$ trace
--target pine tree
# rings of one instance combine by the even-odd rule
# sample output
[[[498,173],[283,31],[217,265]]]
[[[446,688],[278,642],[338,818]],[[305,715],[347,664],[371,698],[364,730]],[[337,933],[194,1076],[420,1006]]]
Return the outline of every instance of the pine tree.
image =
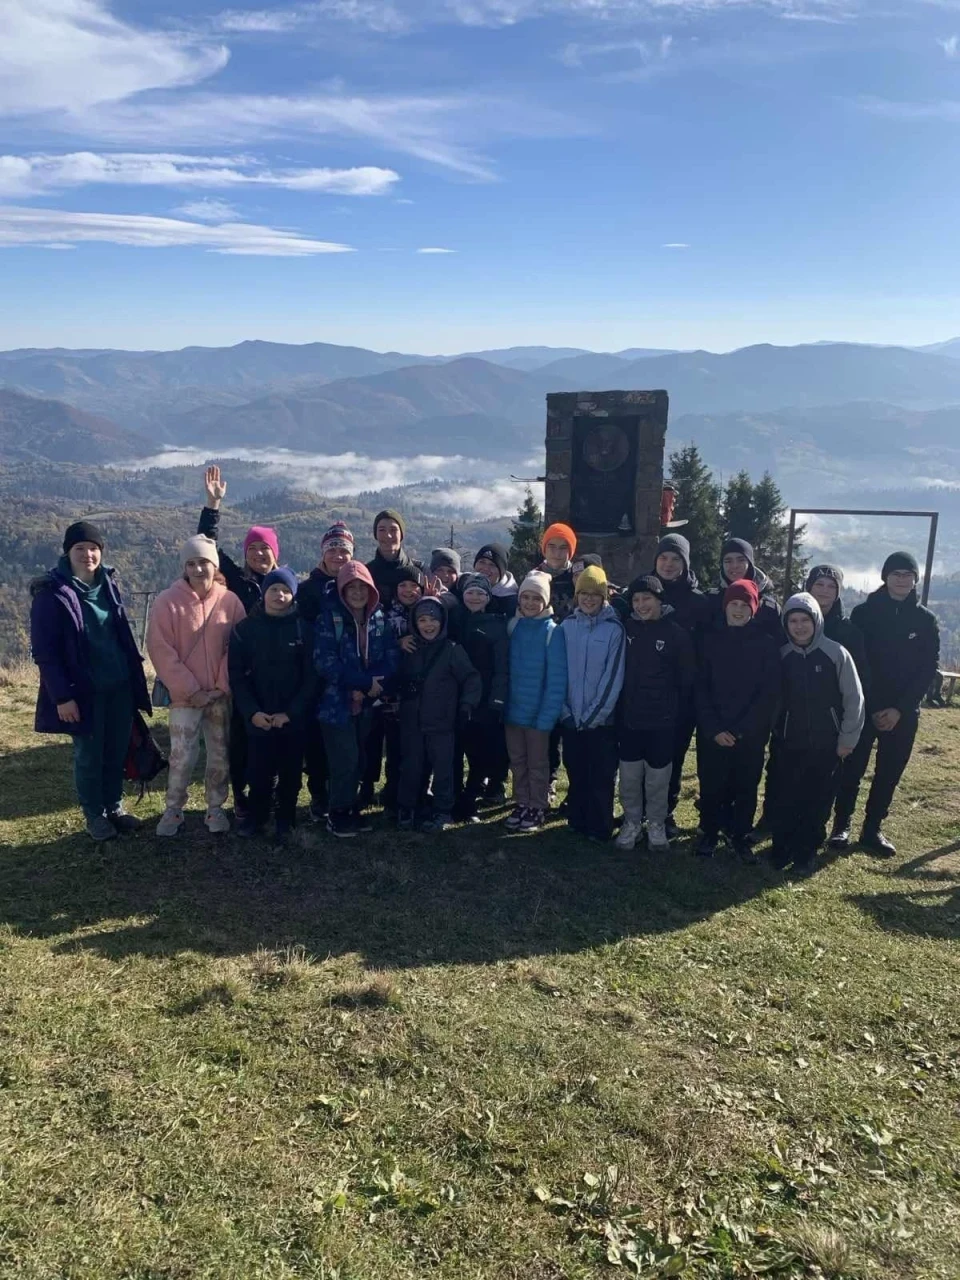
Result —
[[[691,568],[703,586],[710,587],[718,577],[721,541],[720,512],[720,489],[694,443],[683,447],[670,455],[670,479],[677,489],[676,518],[689,521],[680,532],[689,539],[691,546]]]
[[[786,555],[789,529],[784,519],[786,509],[779,489],[769,472],[765,472],[760,482],[753,487],[752,504],[754,516],[754,546],[757,560],[773,579],[778,593],[782,595],[791,585],[802,584],[805,576],[806,564],[803,543],[806,527],[797,525],[793,549],[792,584],[786,584]]]
[[[511,527],[511,543],[508,558],[508,567],[519,581],[541,561],[540,542],[543,525],[543,514],[529,487],[526,490],[524,502],[520,507]]]
[[[754,487],[747,471],[742,470],[728,480],[723,497],[723,529],[725,538],[735,537],[744,539],[753,545],[757,531],[753,501]]]

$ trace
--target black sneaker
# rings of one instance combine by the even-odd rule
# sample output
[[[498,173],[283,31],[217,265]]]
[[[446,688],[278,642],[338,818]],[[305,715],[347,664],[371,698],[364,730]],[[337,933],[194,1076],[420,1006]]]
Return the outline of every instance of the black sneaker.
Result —
[[[326,803],[318,800],[311,800],[309,807],[309,816],[312,823],[318,824],[326,822],[328,814],[328,808]]]
[[[711,858],[715,856],[718,848],[718,838],[713,836],[703,835],[699,841],[696,848],[696,856],[704,858]]]
[[[484,790],[482,799],[485,804],[494,807],[501,807],[507,803],[507,797],[505,787],[501,786],[489,786]]]
[[[106,814],[107,818],[117,832],[124,834],[139,831],[143,825],[142,821],[133,815],[128,814],[121,808]]]
[[[835,824],[828,841],[828,845],[831,849],[844,851],[850,848],[850,828],[848,822],[838,821]]]
[[[408,831],[413,829],[415,825],[416,815],[414,810],[401,808],[397,812],[397,825],[398,829]]]
[[[328,833],[338,838],[355,838],[358,834],[352,814],[348,812],[329,812],[325,827]]]
[[[373,831],[373,825],[371,819],[365,815],[358,806],[352,812],[352,819],[356,833],[369,833]]]
[[[883,833],[879,828],[869,829],[865,827],[861,833],[859,843],[861,847],[880,856],[888,857],[897,854],[896,846]]]
[[[248,812],[241,821],[235,823],[234,830],[234,834],[243,839],[249,839],[258,837],[262,833],[261,828]]]
[[[527,812],[526,807],[517,805],[513,810],[504,823],[505,828],[511,832],[519,831]]]
[[[774,845],[769,852],[769,858],[772,866],[779,870],[785,870],[794,860],[794,854],[787,848]]]
[[[817,859],[815,854],[811,854],[795,860],[793,866],[793,876],[797,878],[809,878],[814,875],[817,869]]]
[[[454,824],[453,817],[449,814],[437,813],[424,821],[421,825],[420,830],[426,833],[440,833],[448,830],[452,828]]]
[[[747,866],[754,866],[759,865],[760,861],[759,855],[755,853],[751,841],[745,836],[731,838],[731,844],[734,852],[739,859],[741,863]]]

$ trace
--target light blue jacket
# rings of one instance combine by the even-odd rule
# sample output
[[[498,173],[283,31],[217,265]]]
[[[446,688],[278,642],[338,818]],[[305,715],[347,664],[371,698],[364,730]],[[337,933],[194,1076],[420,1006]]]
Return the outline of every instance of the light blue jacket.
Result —
[[[513,621],[510,642],[509,690],[505,719],[507,724],[550,732],[559,720],[566,692],[567,672],[564,634],[549,613],[535,618],[516,617]]]
[[[624,629],[613,607],[606,603],[598,615],[590,618],[578,608],[561,625],[567,660],[567,691],[561,719],[566,721],[572,720],[575,729],[582,730],[608,725],[613,719],[623,683],[626,642]]]

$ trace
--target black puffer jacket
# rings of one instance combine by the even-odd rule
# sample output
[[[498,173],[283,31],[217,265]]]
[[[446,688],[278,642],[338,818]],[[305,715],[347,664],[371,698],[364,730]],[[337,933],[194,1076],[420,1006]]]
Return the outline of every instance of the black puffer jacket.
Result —
[[[386,610],[394,601],[399,571],[410,566],[422,573],[423,567],[422,563],[411,558],[403,546],[401,546],[398,558],[394,560],[386,560],[378,550],[373,558],[366,566],[370,572],[380,597],[381,606]]]
[[[870,684],[867,705],[868,714],[894,707],[903,714],[916,713],[938,668],[940,647],[938,622],[933,613],[920,604],[915,590],[901,603],[894,601],[884,586],[869,595],[866,601],[854,608],[850,621],[863,634],[870,675]]]
[[[307,579],[299,584],[296,599],[298,609],[302,619],[311,624],[316,621],[322,609],[332,602],[337,601],[336,584],[336,577],[328,574],[318,565],[311,572]]]
[[[230,638],[228,659],[231,693],[250,733],[274,732],[253,727],[250,722],[256,713],[288,715],[294,727],[301,727],[312,713],[319,686],[313,660],[311,628],[300,617],[296,605],[283,616],[270,616],[262,608],[238,623]]]
[[[842,601],[839,596],[824,619],[824,636],[840,644],[849,652],[855,663],[864,693],[869,702],[870,672],[869,660],[866,651],[865,637],[858,627],[846,616]]]
[[[753,548],[750,543],[740,538],[727,538],[721,549],[720,585],[709,594],[714,616],[714,626],[725,625],[723,605],[723,595],[730,584],[723,572],[722,559],[724,555],[735,551],[741,553],[748,561],[748,570],[742,577],[755,583],[759,594],[759,607],[755,620],[756,625],[770,635],[780,646],[785,640],[781,620],[781,609],[776,597],[774,584],[767,574],[755,565]]]
[[[238,597],[247,613],[251,614],[260,603],[262,594],[261,588],[262,576],[254,573],[244,565],[238,565],[218,544],[219,568],[224,577],[228,589]],[[220,510],[204,507],[199,518],[197,532],[217,541],[220,518]]]
[[[446,615],[438,638],[428,642],[419,637],[416,651],[402,654],[400,673],[400,698],[399,717],[401,732],[430,734],[454,732],[459,717],[470,716],[480,704],[483,691],[482,680],[463,647],[448,639]]]
[[[723,626],[705,633],[702,642],[696,690],[697,723],[699,731],[712,741],[721,732],[732,733],[736,738],[764,742],[769,737],[780,691],[781,671],[779,648],[770,635],[752,621],[742,627]]]
[[[663,616],[656,622],[644,622],[632,616],[624,623],[627,641],[624,681],[618,709],[618,723],[627,730],[636,731],[667,728],[676,723],[681,704],[693,687],[695,676],[695,664],[693,643],[689,634],[672,619],[672,615],[665,610]]]
[[[487,723],[502,721],[508,690],[509,645],[506,617],[488,612],[472,613],[462,607],[459,638],[464,650],[482,679],[482,693],[480,703],[473,717],[476,722]]]

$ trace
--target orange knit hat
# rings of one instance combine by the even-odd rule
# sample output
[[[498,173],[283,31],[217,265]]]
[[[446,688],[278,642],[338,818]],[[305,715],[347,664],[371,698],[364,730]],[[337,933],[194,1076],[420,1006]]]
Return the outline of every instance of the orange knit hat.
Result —
[[[548,542],[553,539],[562,539],[569,547],[568,553],[570,560],[574,556],[577,544],[577,538],[572,528],[566,524],[557,522],[550,525],[544,532],[541,539],[541,553],[545,554],[545,549]]]

